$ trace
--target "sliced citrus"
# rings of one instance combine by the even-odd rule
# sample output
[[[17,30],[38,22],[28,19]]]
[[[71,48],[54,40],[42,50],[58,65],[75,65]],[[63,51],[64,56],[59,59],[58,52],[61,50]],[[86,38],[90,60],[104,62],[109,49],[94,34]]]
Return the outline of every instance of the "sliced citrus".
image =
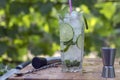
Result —
[[[74,34],[72,26],[70,26],[70,25],[66,23],[62,23],[61,25],[60,23],[60,41],[65,42],[67,42],[73,39]]]
[[[77,39],[77,46],[80,50],[82,47],[83,43],[83,39],[81,34],[80,34]]]

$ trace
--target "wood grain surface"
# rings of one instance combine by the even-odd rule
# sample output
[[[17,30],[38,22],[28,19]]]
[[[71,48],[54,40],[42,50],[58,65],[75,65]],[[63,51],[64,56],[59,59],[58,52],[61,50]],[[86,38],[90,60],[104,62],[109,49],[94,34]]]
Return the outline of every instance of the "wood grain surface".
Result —
[[[114,64],[116,77],[114,78],[108,78],[110,79],[102,78],[101,75],[103,65],[102,63],[102,59],[98,59],[98,58],[96,59],[84,59],[83,64],[83,69],[82,73],[79,72],[75,73],[61,72],[61,64],[59,67],[53,68],[54,67],[46,69],[32,73],[24,75],[25,76],[20,76],[20,77],[13,75],[11,77],[10,76],[8,80],[120,80],[120,66],[118,60],[119,62],[118,58],[116,61],[115,59],[115,66]],[[23,73],[29,70],[33,69],[34,68],[30,65],[26,67],[19,72],[23,72]]]

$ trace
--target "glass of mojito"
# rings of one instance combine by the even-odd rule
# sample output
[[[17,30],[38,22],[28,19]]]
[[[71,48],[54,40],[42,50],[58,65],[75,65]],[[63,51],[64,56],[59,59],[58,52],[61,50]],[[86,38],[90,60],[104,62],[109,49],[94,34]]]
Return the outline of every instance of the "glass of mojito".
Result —
[[[82,12],[73,11],[70,13],[66,12],[66,14],[65,12],[63,17],[63,14],[59,16],[59,23],[60,27],[59,25],[60,33],[60,45],[61,51],[62,67],[62,71],[65,72],[77,72],[82,70],[82,65],[84,50],[84,28],[85,24],[83,14]]]

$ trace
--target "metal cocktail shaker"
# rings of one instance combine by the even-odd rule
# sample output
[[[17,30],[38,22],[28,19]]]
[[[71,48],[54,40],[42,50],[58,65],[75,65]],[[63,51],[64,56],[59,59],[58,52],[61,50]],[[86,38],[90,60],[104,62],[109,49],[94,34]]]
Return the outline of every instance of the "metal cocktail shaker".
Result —
[[[116,50],[115,48],[103,47],[102,47],[101,51],[102,53],[102,54],[103,66],[104,64],[102,72],[102,77],[107,78],[114,78],[115,76],[114,63],[115,58]]]

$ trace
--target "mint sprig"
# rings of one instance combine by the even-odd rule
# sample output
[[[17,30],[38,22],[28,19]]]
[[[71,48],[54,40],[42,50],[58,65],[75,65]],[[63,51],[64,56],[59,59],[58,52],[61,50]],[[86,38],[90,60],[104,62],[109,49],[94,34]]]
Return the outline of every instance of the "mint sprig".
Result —
[[[86,28],[87,29],[88,29],[88,25],[86,17],[83,15],[84,20]]]
[[[62,21],[64,18],[66,13],[68,13],[68,11],[69,7],[67,6],[65,7],[61,10],[59,12],[59,17]]]

